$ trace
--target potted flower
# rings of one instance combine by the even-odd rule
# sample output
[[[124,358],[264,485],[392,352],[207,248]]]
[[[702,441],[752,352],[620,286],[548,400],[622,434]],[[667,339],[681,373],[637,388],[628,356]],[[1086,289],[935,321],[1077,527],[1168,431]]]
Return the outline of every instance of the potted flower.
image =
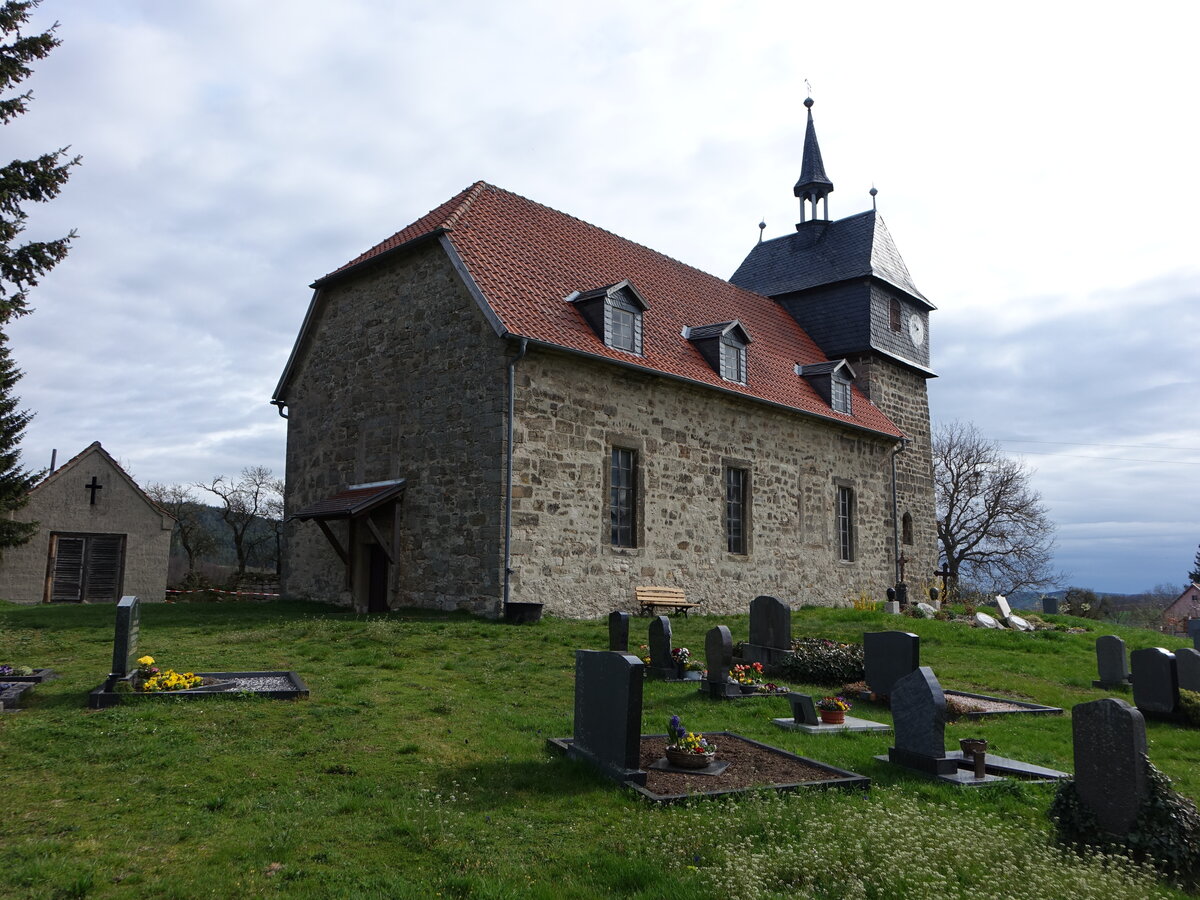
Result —
[[[685,647],[672,648],[671,657],[676,669],[677,677],[682,680],[687,680],[689,671],[698,671],[700,664],[693,662],[691,651]]]
[[[816,705],[822,722],[826,724],[843,724],[845,720],[845,713],[852,708],[852,704],[842,696],[826,696],[817,701]]]
[[[683,768],[699,769],[707,767],[715,758],[717,745],[700,734],[687,731],[682,724],[679,715],[673,715],[668,722],[668,742],[665,748],[666,757],[671,764]]]
[[[764,668],[761,662],[754,662],[749,664],[739,664],[734,666],[730,673],[730,679],[741,686],[743,693],[757,693],[764,681]]]

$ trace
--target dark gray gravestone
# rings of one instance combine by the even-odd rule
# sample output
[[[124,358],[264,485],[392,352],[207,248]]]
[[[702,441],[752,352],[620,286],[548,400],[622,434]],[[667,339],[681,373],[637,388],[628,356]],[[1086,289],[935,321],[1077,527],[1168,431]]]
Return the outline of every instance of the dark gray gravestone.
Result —
[[[741,687],[729,681],[729,672],[732,666],[732,641],[731,634],[727,626],[721,625],[710,629],[706,635],[705,645],[707,674],[700,686],[701,691],[715,697],[741,696]]]
[[[1129,676],[1125,642],[1119,637],[1112,635],[1103,635],[1096,640],[1096,650],[1098,677],[1093,683],[1095,687],[1110,687],[1128,684]]]
[[[1059,614],[1059,602],[1057,598],[1050,596],[1044,596],[1041,598],[1043,614]]]
[[[140,599],[135,596],[126,596],[121,598],[116,607],[116,620],[113,649],[112,667],[107,681],[108,689],[117,681],[131,674],[137,666],[136,661],[138,654],[138,641],[140,626]]]
[[[764,595],[754,598],[750,605],[749,641],[742,647],[742,658],[747,662],[759,662],[766,666],[777,666],[784,657],[792,652],[791,609],[787,604],[773,597]]]
[[[1143,715],[1123,700],[1108,698],[1076,705],[1071,712],[1076,786],[1081,802],[1095,814],[1099,826],[1112,835],[1125,836],[1133,825],[1140,805],[1147,793],[1147,772],[1144,757],[1148,748]]]
[[[889,759],[899,764],[935,774],[949,774],[957,771],[957,760],[945,756],[944,733],[946,721],[946,706],[944,694],[931,668],[920,667],[896,681],[891,690],[890,702],[894,725],[895,745],[889,751]]]
[[[870,692],[883,696],[889,695],[896,681],[919,668],[919,637],[915,634],[898,631],[864,633],[864,664],[865,678]]]
[[[672,656],[672,627],[668,616],[657,616],[650,621],[648,641],[649,645],[650,667],[646,676],[661,679],[672,679],[676,677],[677,671]]]
[[[1178,704],[1178,679],[1174,654],[1163,648],[1146,648],[1133,651],[1130,656],[1134,703],[1143,714],[1172,715]]]
[[[794,721],[799,724],[817,725],[821,722],[812,696],[795,692],[788,693],[788,699],[792,709]]]
[[[1183,648],[1175,651],[1176,669],[1179,689],[1196,692],[1200,692],[1200,652],[1192,648]]]
[[[621,611],[614,611],[608,616],[609,640],[609,650],[623,652],[628,651],[629,624],[630,615]]]
[[[645,784],[645,772],[639,771],[643,681],[643,664],[637,657],[616,652],[576,650],[574,737],[569,749],[570,755],[587,760],[618,781],[632,780]]]
[[[1187,622],[1187,633],[1193,640],[1194,649],[1200,649],[1200,618],[1190,618]]]

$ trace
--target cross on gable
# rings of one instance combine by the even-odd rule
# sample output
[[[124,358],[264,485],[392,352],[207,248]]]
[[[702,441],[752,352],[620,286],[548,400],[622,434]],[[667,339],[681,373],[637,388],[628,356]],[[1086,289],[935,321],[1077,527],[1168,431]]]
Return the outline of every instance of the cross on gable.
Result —
[[[90,491],[90,505],[96,505],[96,492],[103,489],[103,485],[99,484],[95,475],[93,475],[91,479],[90,483],[85,484],[85,489]]]

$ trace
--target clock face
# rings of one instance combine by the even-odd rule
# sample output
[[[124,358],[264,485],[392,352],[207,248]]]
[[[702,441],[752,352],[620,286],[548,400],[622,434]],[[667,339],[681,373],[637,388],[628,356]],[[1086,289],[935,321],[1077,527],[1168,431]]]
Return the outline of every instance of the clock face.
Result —
[[[917,314],[909,315],[908,326],[910,336],[914,345],[919,347],[923,344],[925,335],[924,326],[923,322]]]

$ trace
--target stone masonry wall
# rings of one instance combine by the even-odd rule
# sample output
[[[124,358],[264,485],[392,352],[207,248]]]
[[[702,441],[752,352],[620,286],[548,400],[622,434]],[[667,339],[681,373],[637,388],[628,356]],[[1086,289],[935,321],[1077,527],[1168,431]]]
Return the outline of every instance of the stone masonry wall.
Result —
[[[5,550],[0,565],[0,597],[19,602],[42,602],[46,592],[51,532],[85,534],[126,534],[124,573],[121,594],[138,596],[147,601],[162,601],[165,596],[170,540],[175,520],[150,505],[103,454],[92,451],[59,470],[31,493],[29,504],[12,517],[19,521],[37,521],[42,525],[31,541],[24,546]],[[96,491],[96,505],[90,503],[91,493],[83,487],[94,478],[103,489]]]
[[[902,545],[902,552],[908,560],[905,575],[912,599],[926,599],[926,595],[916,596],[928,586],[941,585],[932,573],[938,568],[938,554],[929,409],[926,378],[912,370],[874,356],[853,358],[850,362],[859,378],[859,387],[867,385],[872,401],[884,411],[910,439],[910,445],[896,457],[897,481],[897,503],[901,517],[907,511],[913,519],[913,543]]]
[[[495,613],[501,596],[503,479],[508,346],[492,330],[438,245],[434,243],[323,290],[320,313],[288,388],[287,506],[288,514],[352,485],[404,477],[407,482],[401,506],[401,559],[389,593],[389,604]],[[315,523],[292,522],[287,533],[283,586],[286,593],[345,603],[366,604],[361,542],[355,552],[358,591],[347,592],[343,565]],[[347,524],[335,521],[330,527],[348,544]],[[358,541],[369,540],[363,528]]]
[[[617,608],[632,609],[635,585],[679,585],[708,612],[744,612],[755,595],[771,594],[793,604],[841,604],[865,591],[880,600],[894,579],[890,452],[895,443],[814,419],[657,377],[558,353],[533,351],[519,364],[514,475],[513,600],[544,602],[548,613],[597,617]],[[613,446],[637,450],[639,497],[638,546],[634,549],[613,548],[610,541],[608,495],[609,461]],[[723,468],[730,465],[750,470],[750,553],[740,556],[726,551]],[[855,491],[855,560],[843,563],[838,557],[835,506],[839,483]]]

